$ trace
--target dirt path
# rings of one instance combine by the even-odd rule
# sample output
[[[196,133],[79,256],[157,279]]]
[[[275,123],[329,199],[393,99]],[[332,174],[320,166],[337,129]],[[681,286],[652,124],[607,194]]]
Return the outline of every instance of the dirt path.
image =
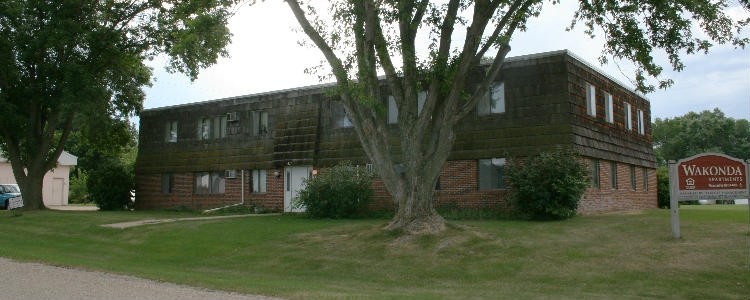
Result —
[[[133,277],[106,273],[63,268],[34,263],[24,263],[0,258],[0,299],[72,300],[89,300],[108,299],[117,300],[148,299],[187,300],[210,299],[245,300],[278,299],[263,296],[239,294],[201,289],[192,287],[160,282]]]
[[[139,226],[156,224],[176,222],[179,221],[198,221],[203,220],[222,219],[231,218],[250,217],[269,216],[280,215],[278,214],[247,214],[245,215],[214,216],[210,217],[194,217],[182,218],[160,219],[149,219],[133,221],[100,225],[103,227],[107,227],[111,228],[122,229]]]

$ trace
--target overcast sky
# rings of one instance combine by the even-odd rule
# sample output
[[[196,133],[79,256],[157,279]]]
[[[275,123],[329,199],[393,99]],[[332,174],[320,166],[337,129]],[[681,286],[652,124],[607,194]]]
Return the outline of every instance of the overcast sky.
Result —
[[[221,58],[216,65],[202,71],[197,80],[191,83],[186,76],[179,74],[170,74],[164,71],[165,62],[162,58],[150,62],[156,78],[153,86],[146,89],[145,109],[217,99],[312,85],[320,83],[315,75],[305,74],[304,70],[319,64],[323,57],[318,50],[299,46],[298,42],[306,37],[296,30],[297,23],[286,4],[278,0],[270,0],[248,7],[242,7],[230,22],[233,43],[228,47],[231,58]],[[684,58],[686,69],[679,73],[665,72],[675,83],[673,87],[646,95],[650,101],[653,118],[671,118],[692,111],[712,110],[718,106],[728,117],[750,119],[750,49],[739,50],[730,46],[713,47],[710,54],[688,56]],[[589,63],[598,67],[606,73],[624,83],[629,83],[633,73],[628,72],[629,64],[623,64],[619,67],[611,63],[602,67],[597,60],[601,51],[601,40],[591,40],[584,34],[581,25],[570,32],[564,31],[572,17],[575,3],[564,0],[562,5],[546,7],[541,16],[529,23],[529,30],[516,35],[511,42],[512,51],[508,56],[515,56],[566,49],[570,50]],[[748,12],[738,8],[730,13],[740,16],[747,16]],[[671,70],[666,61],[660,61],[667,70]]]

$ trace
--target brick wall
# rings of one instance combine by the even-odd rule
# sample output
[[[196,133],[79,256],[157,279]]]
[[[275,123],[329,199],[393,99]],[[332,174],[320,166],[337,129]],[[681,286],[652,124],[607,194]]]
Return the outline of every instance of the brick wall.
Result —
[[[657,207],[657,186],[656,169],[635,166],[635,190],[631,185],[631,178],[630,171],[632,165],[621,163],[615,163],[617,171],[616,181],[616,187],[613,187],[612,180],[611,161],[605,160],[599,160],[600,164],[599,167],[600,177],[599,188],[591,187],[587,189],[579,204],[578,212],[581,214],[591,214],[618,211],[622,211],[637,210]],[[591,168],[591,158],[584,158],[585,163]],[[644,179],[643,170],[646,169],[647,184],[644,186]]]
[[[246,205],[259,206],[274,212],[283,211],[283,186],[284,182],[282,176],[274,177],[274,169],[269,169],[267,173],[267,191],[263,193],[252,193],[250,170],[245,170],[244,182],[241,174],[238,170],[237,178],[225,178],[225,192],[221,194],[194,194],[194,173],[173,173],[173,188],[171,193],[166,194],[162,192],[162,174],[138,174],[136,185],[136,209],[170,209],[183,207],[196,210],[201,210],[242,203],[242,184],[244,183],[244,199]]]
[[[632,190],[629,164],[617,163],[617,188],[612,188],[610,160],[599,160],[600,183],[598,188],[592,187],[587,189],[579,205],[579,213],[587,214],[655,208],[657,204],[656,191],[656,175],[654,169],[635,166],[635,179],[636,187]],[[226,179],[225,194],[193,194],[193,173],[174,174],[173,192],[169,194],[163,194],[161,190],[161,174],[139,174],[137,183],[136,204],[138,209],[160,209],[182,207],[200,210],[241,203],[241,188],[242,180],[240,174],[234,179]],[[435,191],[436,206],[448,206],[464,208],[480,208],[511,209],[510,204],[505,198],[505,189],[479,191],[478,186],[478,162],[474,160],[455,160],[446,162],[440,176],[440,190]],[[260,206],[269,211],[279,212],[283,211],[284,187],[283,171],[279,177],[274,176],[274,169],[268,169],[267,174],[267,193],[252,193],[250,171],[245,171],[245,205]],[[373,181],[374,197],[371,209],[393,209],[394,205],[393,200],[380,178]],[[644,188],[643,170],[646,170],[648,185]],[[582,160],[591,168],[591,157]]]

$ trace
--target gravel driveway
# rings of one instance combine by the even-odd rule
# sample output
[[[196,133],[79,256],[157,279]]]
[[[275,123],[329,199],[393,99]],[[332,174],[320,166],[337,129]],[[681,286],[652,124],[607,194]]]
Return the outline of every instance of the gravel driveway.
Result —
[[[63,268],[34,263],[23,263],[0,258],[0,299],[71,300],[104,299],[126,300],[139,299],[173,299],[177,300],[210,299],[245,300],[270,299],[277,299],[263,296],[246,295],[201,289],[192,287],[154,281],[128,276]]]

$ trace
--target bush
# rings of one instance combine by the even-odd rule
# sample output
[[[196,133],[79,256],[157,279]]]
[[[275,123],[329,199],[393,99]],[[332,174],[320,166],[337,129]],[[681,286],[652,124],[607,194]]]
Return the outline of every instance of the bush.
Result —
[[[131,193],[134,188],[134,175],[132,169],[119,162],[114,161],[105,163],[89,173],[87,185],[90,200],[95,203],[102,210],[121,210],[126,208],[131,202]]]
[[[298,208],[304,207],[308,216],[315,218],[351,218],[363,215],[365,212],[374,192],[371,187],[372,174],[362,167],[350,165],[347,161],[327,170],[316,176],[312,177],[306,181],[305,187],[300,193],[294,204]]]
[[[509,195],[518,213],[529,218],[546,220],[571,218],[575,216],[580,198],[589,184],[587,168],[580,162],[578,156],[571,150],[565,149],[548,152],[544,152],[529,158],[522,163],[516,160],[506,166],[506,172],[510,187]]]
[[[657,176],[657,198],[659,208],[664,208],[668,209],[670,206],[670,193],[669,186],[668,167],[662,166],[657,168],[656,174]]]

